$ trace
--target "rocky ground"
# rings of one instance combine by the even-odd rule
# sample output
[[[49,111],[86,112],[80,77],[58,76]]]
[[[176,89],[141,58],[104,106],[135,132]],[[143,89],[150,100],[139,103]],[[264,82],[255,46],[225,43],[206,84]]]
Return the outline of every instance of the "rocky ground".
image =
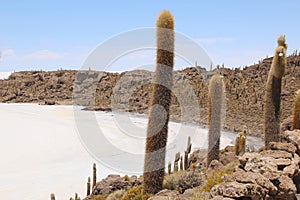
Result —
[[[60,70],[51,72],[38,71],[14,72],[7,80],[0,80],[0,102],[16,103],[25,102],[52,104],[70,104],[74,103],[89,106],[87,109],[105,110],[118,109],[132,112],[147,113],[152,88],[151,81],[154,73],[140,70],[120,73],[113,73],[89,71],[80,71]],[[171,119],[177,121],[186,121],[199,122],[203,124],[207,124],[207,106],[208,80],[211,75],[218,71],[223,74],[226,87],[226,119],[224,123],[224,129],[231,131],[241,131],[243,125],[248,125],[248,134],[259,136],[262,134],[263,126],[263,114],[265,87],[268,72],[271,64],[272,58],[263,59],[260,63],[241,69],[235,69],[233,70],[221,67],[213,72],[208,72],[204,69],[197,67],[188,68],[174,73],[174,81],[172,102],[171,109]],[[300,88],[300,56],[291,56],[287,58],[288,64],[283,82],[282,91],[282,120],[291,115],[292,102],[294,94],[297,88]]]
[[[229,146],[220,151],[220,161],[213,160],[208,168],[205,166],[206,160],[205,158],[206,152],[198,150],[192,153],[189,158],[190,167],[186,170],[181,170],[165,175],[163,190],[154,195],[145,197],[144,199],[155,200],[197,200],[201,199],[226,200],[234,199],[245,200],[294,200],[300,197],[298,193],[300,193],[300,130],[286,131],[282,134],[283,142],[273,142],[270,146],[270,150],[262,150],[259,152],[247,152],[241,156],[235,156],[234,151],[234,147]],[[122,177],[118,175],[109,175],[108,177],[98,182],[93,189],[92,194],[86,197],[85,200],[118,199],[126,200],[129,199],[143,199],[141,192],[142,177],[131,176],[131,177],[126,176]]]

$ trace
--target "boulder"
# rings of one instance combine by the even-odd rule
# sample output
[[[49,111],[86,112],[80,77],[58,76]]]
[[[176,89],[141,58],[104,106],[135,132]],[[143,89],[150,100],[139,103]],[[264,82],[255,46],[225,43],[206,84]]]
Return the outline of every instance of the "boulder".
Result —
[[[180,200],[179,192],[175,190],[163,190],[157,193],[157,194],[147,200]]]
[[[137,176],[133,176],[129,177],[125,176],[126,177],[121,177],[120,175],[116,175],[113,174],[109,175],[104,179],[96,184],[96,185],[93,189],[92,194],[95,195],[105,194],[109,194],[116,190],[120,190],[122,189],[126,190],[131,188],[137,185],[139,185],[141,184],[141,180],[138,179]]]

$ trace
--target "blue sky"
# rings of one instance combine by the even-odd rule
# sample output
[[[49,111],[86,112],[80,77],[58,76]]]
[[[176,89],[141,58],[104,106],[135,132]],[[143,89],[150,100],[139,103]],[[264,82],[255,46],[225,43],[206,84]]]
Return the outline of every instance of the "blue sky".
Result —
[[[108,1],[100,0],[75,1],[59,0],[46,1],[34,0],[21,1],[13,0],[0,0],[0,17],[1,21],[0,36],[0,48],[1,52],[0,65],[0,71],[12,71],[42,69],[47,70],[55,70],[60,68],[71,69],[79,69],[87,57],[97,46],[116,35],[138,28],[149,27],[154,27],[157,15],[161,10],[166,9],[173,13],[175,20],[175,30],[191,38],[201,46],[211,58],[214,64],[224,64],[229,67],[235,67],[253,64],[267,55],[271,56],[276,46],[276,39],[279,34],[285,34],[289,45],[288,53],[300,48],[300,41],[298,37],[300,30],[298,23],[300,2],[295,0],[286,1],[270,0],[260,1],[256,0],[248,1],[229,0],[225,1],[221,0],[201,1],[197,0],[183,1],[168,0],[160,1],[156,0],[148,1],[135,0],[121,1],[112,0]],[[148,64],[154,62],[153,53],[146,53],[143,57],[143,52],[139,52],[139,56],[132,54],[130,58],[124,58],[116,63],[114,70],[121,71],[133,68],[144,63]],[[177,58],[176,68],[185,68],[184,63]]]

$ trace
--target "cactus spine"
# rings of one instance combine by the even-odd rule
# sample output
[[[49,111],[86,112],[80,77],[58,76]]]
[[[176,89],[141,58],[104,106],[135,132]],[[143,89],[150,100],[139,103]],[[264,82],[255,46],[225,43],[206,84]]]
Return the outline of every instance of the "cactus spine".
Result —
[[[174,51],[174,20],[172,14],[168,11],[162,11],[159,15],[156,23],[157,31],[157,41],[156,64],[156,68],[152,93],[150,104],[150,108],[147,132],[144,166],[143,181],[143,193],[156,193],[162,189],[163,184],[165,160],[165,156],[167,139],[170,103],[171,103],[171,89],[173,82],[173,73]],[[161,111],[157,110],[157,108],[164,109],[166,115],[163,115]]]
[[[208,99],[209,110],[208,115],[208,122],[209,126],[208,137],[208,148],[207,163],[207,167],[208,167],[212,160],[219,160],[220,133],[221,131],[222,113],[224,98],[224,85],[223,78],[220,74],[215,74],[211,79],[210,81]]]
[[[90,177],[88,177],[87,188],[87,196],[91,195],[90,194],[91,188],[91,181]]]
[[[294,100],[293,113],[293,120],[292,129],[300,129],[300,89],[296,92]]]
[[[287,45],[285,41],[285,35],[280,35],[277,41],[278,45],[275,51],[275,54],[273,58],[271,67],[269,72],[267,81],[266,86],[265,107],[264,112],[264,124],[265,146],[268,150],[270,142],[281,142],[280,133],[280,104],[281,88],[282,78],[284,75],[286,64],[286,53]]]
[[[96,163],[94,163],[93,166],[93,178],[92,189],[93,191],[93,189],[96,185],[97,179],[97,172]]]

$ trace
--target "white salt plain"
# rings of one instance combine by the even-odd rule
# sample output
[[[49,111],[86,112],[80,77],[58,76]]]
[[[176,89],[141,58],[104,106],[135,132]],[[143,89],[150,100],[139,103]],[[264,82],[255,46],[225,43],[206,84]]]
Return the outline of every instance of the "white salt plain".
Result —
[[[11,72],[0,72],[0,79],[7,79],[11,74]]]
[[[88,146],[88,144],[82,144],[83,139],[79,136],[85,133],[78,134],[78,127],[75,122],[73,106],[45,106],[33,104],[0,104],[0,124],[1,128],[0,153],[0,193],[2,199],[42,200],[50,199],[50,193],[55,193],[57,199],[69,199],[76,192],[82,197],[84,197],[87,177],[92,175],[92,164],[96,161],[98,168],[98,181],[112,173],[124,174],[119,171],[128,171],[133,163],[126,162],[126,156],[132,154],[143,154],[144,148],[147,120],[146,116],[132,115],[130,120],[137,130],[142,130],[138,138],[135,132],[132,135],[124,134],[124,128],[130,131],[130,126],[120,125],[120,116],[111,113],[87,111],[78,111],[84,114],[89,113],[95,115],[98,124],[106,138],[109,141],[118,149],[125,153],[121,155],[114,155],[114,151],[109,155],[110,151],[104,152],[110,157],[118,156],[120,164],[116,163],[110,167],[104,166],[95,159],[95,155],[90,155],[84,146]],[[169,131],[167,161],[172,160],[175,152],[179,151],[183,152],[186,146],[187,135],[191,134],[192,138],[193,149],[207,147],[207,130],[190,125],[184,125],[172,122],[169,125]],[[222,133],[221,142],[221,147],[234,143],[235,134],[227,133]],[[258,147],[262,145],[262,141],[256,138],[248,137],[248,143]],[[192,132],[183,136],[178,134],[183,127],[192,127]],[[143,158],[135,162],[138,163],[143,163]],[[97,141],[101,147],[101,141]]]

